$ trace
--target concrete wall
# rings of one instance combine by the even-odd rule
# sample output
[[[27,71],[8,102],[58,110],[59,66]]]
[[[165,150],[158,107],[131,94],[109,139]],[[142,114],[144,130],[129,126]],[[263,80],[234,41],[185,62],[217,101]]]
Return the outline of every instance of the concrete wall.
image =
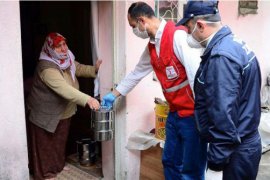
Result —
[[[0,128],[1,126],[0,135],[0,179],[7,180],[24,180],[29,179],[27,149],[24,107],[23,90],[21,44],[20,23],[19,2],[15,1],[10,2],[6,1],[0,1],[0,58],[1,56],[0,65],[0,96],[1,94],[0,103]]]

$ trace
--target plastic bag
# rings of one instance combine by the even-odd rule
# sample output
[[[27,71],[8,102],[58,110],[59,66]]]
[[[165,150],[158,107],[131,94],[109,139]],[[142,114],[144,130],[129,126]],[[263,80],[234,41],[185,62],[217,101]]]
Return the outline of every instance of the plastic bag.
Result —
[[[156,139],[154,134],[150,133],[146,133],[140,130],[136,130],[138,131],[133,132],[130,136],[128,140],[127,146],[126,147],[127,149],[138,150],[145,150],[151,147],[151,146],[155,146],[159,143],[163,141],[158,139]]]

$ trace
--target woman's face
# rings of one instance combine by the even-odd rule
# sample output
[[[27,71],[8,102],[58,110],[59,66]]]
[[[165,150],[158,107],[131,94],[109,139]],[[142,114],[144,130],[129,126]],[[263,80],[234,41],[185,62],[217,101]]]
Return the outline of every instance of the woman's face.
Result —
[[[68,47],[65,41],[64,40],[60,41],[60,42],[54,49],[56,53],[63,54],[63,53],[66,54],[68,50]]]

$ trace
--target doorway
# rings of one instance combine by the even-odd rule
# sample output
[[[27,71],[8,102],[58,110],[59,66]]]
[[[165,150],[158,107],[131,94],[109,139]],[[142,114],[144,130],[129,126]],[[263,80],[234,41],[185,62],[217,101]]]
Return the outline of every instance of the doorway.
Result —
[[[48,33],[53,32],[57,32],[63,35],[67,40],[69,48],[75,56],[76,61],[85,64],[91,65],[93,64],[91,52],[90,22],[91,8],[91,2],[87,1],[82,1],[78,2],[74,1],[60,1],[56,2],[50,1],[20,1],[21,32],[22,46],[23,71],[24,89],[25,100],[31,88],[31,82],[42,46]],[[93,133],[91,129],[91,111],[87,106],[85,108],[78,106],[77,112],[72,118],[69,135],[66,152],[67,157],[68,157],[77,153],[77,146],[76,141],[86,138],[90,138],[93,137]],[[81,91],[94,97],[94,80],[89,78],[78,78]],[[101,160],[101,146],[99,142],[97,145],[97,155]]]

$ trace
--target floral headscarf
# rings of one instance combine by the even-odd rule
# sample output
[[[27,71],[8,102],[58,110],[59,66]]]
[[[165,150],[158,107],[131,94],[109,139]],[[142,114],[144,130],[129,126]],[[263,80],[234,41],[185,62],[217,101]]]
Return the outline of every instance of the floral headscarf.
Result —
[[[72,52],[68,49],[68,51],[66,54],[58,53],[54,50],[54,46],[55,48],[62,40],[66,41],[66,40],[61,34],[57,33],[50,33],[46,38],[40,54],[39,60],[46,60],[54,63],[59,66],[60,70],[64,70],[70,67],[70,69],[73,81],[75,81],[75,73],[76,69],[74,61],[75,59],[75,57]]]

